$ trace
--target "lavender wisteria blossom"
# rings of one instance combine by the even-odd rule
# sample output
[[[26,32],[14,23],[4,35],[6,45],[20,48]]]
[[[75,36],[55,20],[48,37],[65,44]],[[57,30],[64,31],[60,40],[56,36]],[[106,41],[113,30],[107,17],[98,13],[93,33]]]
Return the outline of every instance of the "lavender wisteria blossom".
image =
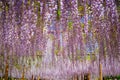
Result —
[[[15,78],[33,80],[33,79],[62,80],[84,80],[86,75],[88,78],[88,80],[93,80],[100,77],[110,76],[116,76],[120,75],[120,24],[119,13],[120,5],[119,7],[120,1],[118,0],[0,0],[0,79],[8,80],[8,77]]]

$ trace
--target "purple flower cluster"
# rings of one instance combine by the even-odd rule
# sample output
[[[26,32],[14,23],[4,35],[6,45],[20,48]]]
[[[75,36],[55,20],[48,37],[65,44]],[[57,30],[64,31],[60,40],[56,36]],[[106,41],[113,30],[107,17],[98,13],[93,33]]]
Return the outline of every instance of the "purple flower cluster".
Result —
[[[117,7],[114,0],[1,0],[0,3],[0,67],[3,67],[0,70],[0,76],[2,76],[6,73],[3,71],[6,64],[9,64],[9,76],[16,77],[20,78],[24,68],[25,72],[24,73],[26,78],[30,79],[32,75],[36,77],[40,76],[41,78],[58,79],[64,79],[66,80],[75,75],[82,75],[87,73],[91,73],[92,75],[99,76],[99,65],[102,64],[102,68],[103,76],[112,75],[116,75],[120,74],[120,68],[119,70],[120,64],[120,26],[118,18]]]

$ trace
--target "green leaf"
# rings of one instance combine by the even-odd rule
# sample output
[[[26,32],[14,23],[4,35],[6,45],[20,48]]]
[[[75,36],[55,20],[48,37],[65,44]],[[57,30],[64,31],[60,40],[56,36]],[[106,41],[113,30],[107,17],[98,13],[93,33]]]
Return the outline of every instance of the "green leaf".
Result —
[[[61,11],[60,10],[60,0],[57,0],[57,20],[60,20]]]
[[[71,30],[73,29],[73,22],[68,22],[68,29]]]
[[[58,12],[57,12],[60,17],[61,14],[60,9],[58,9]]]
[[[27,63],[30,67],[31,63],[31,58],[29,56],[27,59]]]
[[[84,28],[84,23],[80,23],[81,27]]]
[[[80,60],[81,58],[81,56],[77,56],[77,59]]]
[[[36,55],[42,55],[42,51],[41,50],[37,50],[36,53]]]
[[[6,5],[5,10],[8,11],[9,9],[8,5],[7,7]]]
[[[2,9],[0,6],[0,11],[1,13]]]
[[[19,71],[21,68],[19,64],[16,64],[15,66]]]
[[[54,35],[53,34],[49,34],[50,39],[53,40],[54,39]]]
[[[79,13],[80,12],[84,10],[84,6],[79,6],[78,9]]]
[[[59,51],[58,49],[55,49],[54,52],[57,56]]]
[[[28,7],[30,4],[30,0],[28,0],[27,4],[28,2]]]
[[[86,58],[86,60],[90,61],[91,60],[90,55],[87,55]]]
[[[60,9],[59,8],[57,11],[57,18],[59,21],[61,13]]]

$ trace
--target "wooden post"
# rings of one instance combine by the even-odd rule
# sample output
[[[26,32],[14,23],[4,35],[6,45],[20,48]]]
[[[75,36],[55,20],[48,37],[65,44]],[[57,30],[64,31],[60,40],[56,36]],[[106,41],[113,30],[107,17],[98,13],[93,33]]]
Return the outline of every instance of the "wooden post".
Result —
[[[102,78],[102,64],[100,62],[100,72],[99,70],[100,74],[100,80],[104,80]]]
[[[84,76],[85,75],[81,74],[81,80],[84,80]]]
[[[88,80],[90,80],[90,73],[89,71],[87,78],[88,76]]]
[[[8,73],[9,65],[7,60],[6,59],[6,63],[5,72],[5,80],[8,80]]]
[[[34,80],[34,76],[32,74],[32,79],[30,80]]]
[[[38,76],[38,80],[40,80],[40,76]]]
[[[73,76],[73,80],[79,80],[78,77],[78,75],[74,75],[76,76]]]
[[[74,78],[74,80],[77,80],[77,75],[75,75]]]
[[[20,80],[24,80],[24,69],[23,67],[22,79]]]

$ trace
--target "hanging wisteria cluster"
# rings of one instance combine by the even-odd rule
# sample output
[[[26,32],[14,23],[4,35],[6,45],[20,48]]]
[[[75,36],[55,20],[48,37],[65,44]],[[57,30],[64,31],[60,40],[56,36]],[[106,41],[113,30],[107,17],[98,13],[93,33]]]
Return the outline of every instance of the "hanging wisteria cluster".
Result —
[[[47,78],[45,79],[65,80],[69,79],[75,75],[82,75],[90,73],[92,75],[99,76],[99,69],[102,64],[102,70],[103,76],[112,75],[120,75],[120,22],[117,10],[117,7],[114,0],[0,0],[0,77],[4,76],[6,73],[6,65],[8,72],[8,76],[19,78],[23,77],[23,73],[25,78],[30,79],[34,76],[34,77]]]

